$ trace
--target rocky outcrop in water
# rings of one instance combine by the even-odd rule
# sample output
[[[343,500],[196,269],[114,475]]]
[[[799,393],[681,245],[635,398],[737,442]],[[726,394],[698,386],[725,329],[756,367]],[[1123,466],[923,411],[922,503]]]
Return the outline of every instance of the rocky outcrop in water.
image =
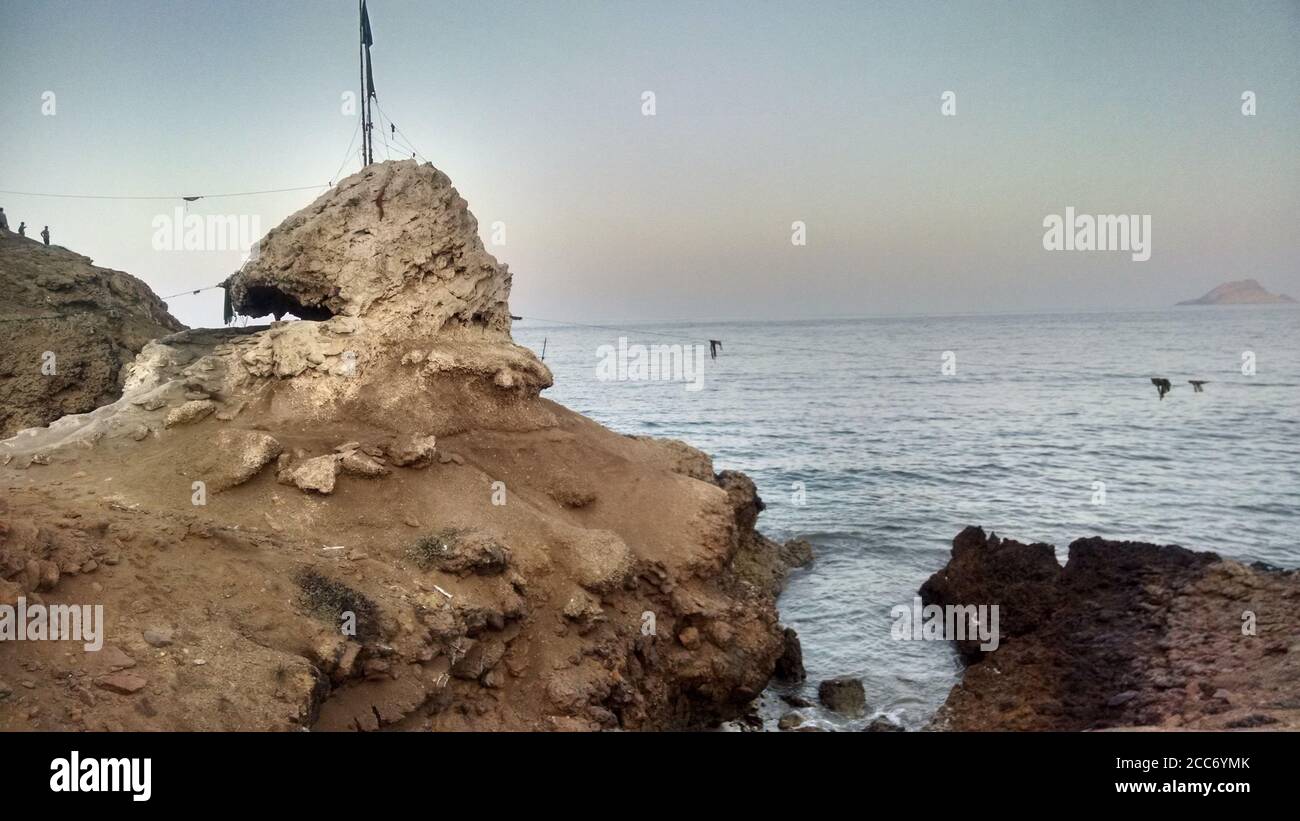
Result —
[[[999,604],[1001,646],[987,654],[968,644],[964,649],[971,664],[932,722],[932,728],[948,730],[1080,730],[1128,727],[1223,729],[1300,727],[1300,573],[1244,564],[1175,546],[1081,538],[1070,545],[1068,562],[1061,568],[1049,544],[1026,545],[969,527],[954,539],[951,562],[920,589],[926,605]]]
[[[1201,297],[1196,299],[1179,302],[1178,306],[1209,305],[1258,304],[1291,304],[1296,300],[1284,294],[1274,294],[1265,289],[1255,278],[1225,283],[1216,287]]]
[[[10,697],[21,709],[0,711],[0,729],[635,729],[693,727],[733,718],[762,690],[789,646],[774,601],[789,564],[807,559],[800,544],[776,545],[753,529],[762,504],[746,477],[714,471],[708,456],[683,443],[620,435],[538,396],[552,375],[532,353],[509,340],[508,271],[483,250],[465,203],[433,167],[398,161],[372,166],[344,181],[273,231],[229,285],[234,309],[247,314],[290,312],[308,319],[261,327],[182,331],[146,345],[131,367],[121,400],[0,442],[0,595],[105,605],[107,647],[98,654],[73,652],[58,642],[25,642],[0,655],[0,679],[41,682]]]
[[[166,305],[141,281],[125,273],[94,266],[89,258],[5,231],[0,231],[0,370],[0,438],[24,428],[44,425],[67,414],[84,413],[120,397],[125,368],[148,341],[184,328],[167,311]]]

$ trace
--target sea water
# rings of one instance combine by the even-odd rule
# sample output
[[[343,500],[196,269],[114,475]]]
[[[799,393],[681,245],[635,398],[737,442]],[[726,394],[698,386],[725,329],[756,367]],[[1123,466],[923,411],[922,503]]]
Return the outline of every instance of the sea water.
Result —
[[[782,621],[800,634],[809,682],[765,694],[762,713],[770,721],[788,708],[778,696],[793,693],[815,702],[817,682],[840,674],[863,678],[870,712],[916,727],[924,725],[960,675],[960,662],[947,642],[898,641],[891,636],[891,609],[910,604],[919,586],[946,563],[952,538],[968,523],[1023,541],[1051,542],[1064,562],[1071,540],[1092,536],[1170,544],[1288,567],[1300,566],[1300,306],[1241,306],[1102,313],[935,316],[776,322],[600,323],[606,328],[524,320],[514,324],[515,340],[545,355],[556,382],[544,395],[619,432],[679,438],[711,454],[716,469],[738,469],[753,478],[767,506],[758,527],[773,539],[801,536],[814,543],[816,561],[793,575],[779,602]],[[631,344],[697,345],[722,340],[717,359],[707,358],[697,391],[684,380],[613,378],[599,370],[602,346],[617,346],[622,336]],[[815,708],[803,711],[814,720],[842,727],[861,726]],[[1162,401],[1150,378],[1167,377],[1175,387]],[[1208,380],[1196,394],[1188,379]]]

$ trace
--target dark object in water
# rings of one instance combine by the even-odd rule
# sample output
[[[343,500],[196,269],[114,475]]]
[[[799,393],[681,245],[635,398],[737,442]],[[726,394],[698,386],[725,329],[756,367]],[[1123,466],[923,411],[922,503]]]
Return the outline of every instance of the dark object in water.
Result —
[[[1169,379],[1165,378],[1151,378],[1151,382],[1157,389],[1159,397],[1162,401],[1165,394],[1171,390],[1172,386]]]
[[[1207,380],[1189,380],[1189,384],[1193,386],[1195,393],[1203,392],[1203,385],[1206,384]]]
[[[722,344],[721,340],[710,339],[709,342],[710,354],[711,358],[716,360],[718,351],[722,349]]]

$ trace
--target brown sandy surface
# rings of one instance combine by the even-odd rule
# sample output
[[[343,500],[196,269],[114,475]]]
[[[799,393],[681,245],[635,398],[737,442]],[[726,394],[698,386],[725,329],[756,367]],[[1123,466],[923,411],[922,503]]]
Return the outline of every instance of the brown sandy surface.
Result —
[[[259,328],[186,331],[148,344],[132,366],[120,401],[0,441],[0,600],[104,605],[105,648],[88,653],[76,642],[17,642],[0,644],[0,730],[32,729],[637,729],[705,726],[742,714],[771,677],[787,641],[774,604],[787,567],[779,547],[753,530],[762,504],[742,474],[714,472],[708,456],[682,443],[620,435],[538,396],[552,379],[544,364],[509,340],[509,272],[482,249],[472,217],[448,180],[430,166],[406,162],[375,165],[341,183],[267,236],[257,257],[230,281],[236,310],[255,315],[285,310],[316,318]]]

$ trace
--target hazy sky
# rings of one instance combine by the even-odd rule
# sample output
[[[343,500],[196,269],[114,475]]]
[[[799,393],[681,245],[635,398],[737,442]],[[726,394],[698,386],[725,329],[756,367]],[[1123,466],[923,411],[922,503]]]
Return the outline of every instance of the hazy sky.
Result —
[[[1250,276],[1300,299],[1300,2],[761,3],[699,2],[373,2],[374,60],[380,103],[421,152],[452,178],[478,218],[485,243],[496,220],[506,225],[506,245],[489,248],[514,271],[513,312],[552,319],[757,318],[1158,306],[1198,295],[1224,280]],[[32,2],[0,0],[0,190],[141,195],[233,192],[325,184],[343,159],[357,119],[341,113],[341,94],[358,86],[356,2]],[[237,252],[155,251],[152,220],[180,202],[50,199],[0,194],[12,228],[25,219],[31,237],[49,223],[54,242],[141,277],[162,295],[220,281],[239,265]],[[1070,206],[1089,214],[1151,214],[1153,254],[1146,263],[1119,252],[1049,252],[1042,248],[1043,218]],[[258,215],[263,233],[316,196],[305,192],[194,202],[193,213]],[[171,300],[172,311],[186,324],[220,325],[220,292]],[[791,245],[791,222],[807,223],[807,246]],[[956,93],[956,117],[941,116],[944,91]],[[1257,116],[1243,116],[1241,94],[1255,92]],[[642,92],[655,93],[656,116],[642,115]],[[55,116],[41,113],[46,91],[55,92]]]

